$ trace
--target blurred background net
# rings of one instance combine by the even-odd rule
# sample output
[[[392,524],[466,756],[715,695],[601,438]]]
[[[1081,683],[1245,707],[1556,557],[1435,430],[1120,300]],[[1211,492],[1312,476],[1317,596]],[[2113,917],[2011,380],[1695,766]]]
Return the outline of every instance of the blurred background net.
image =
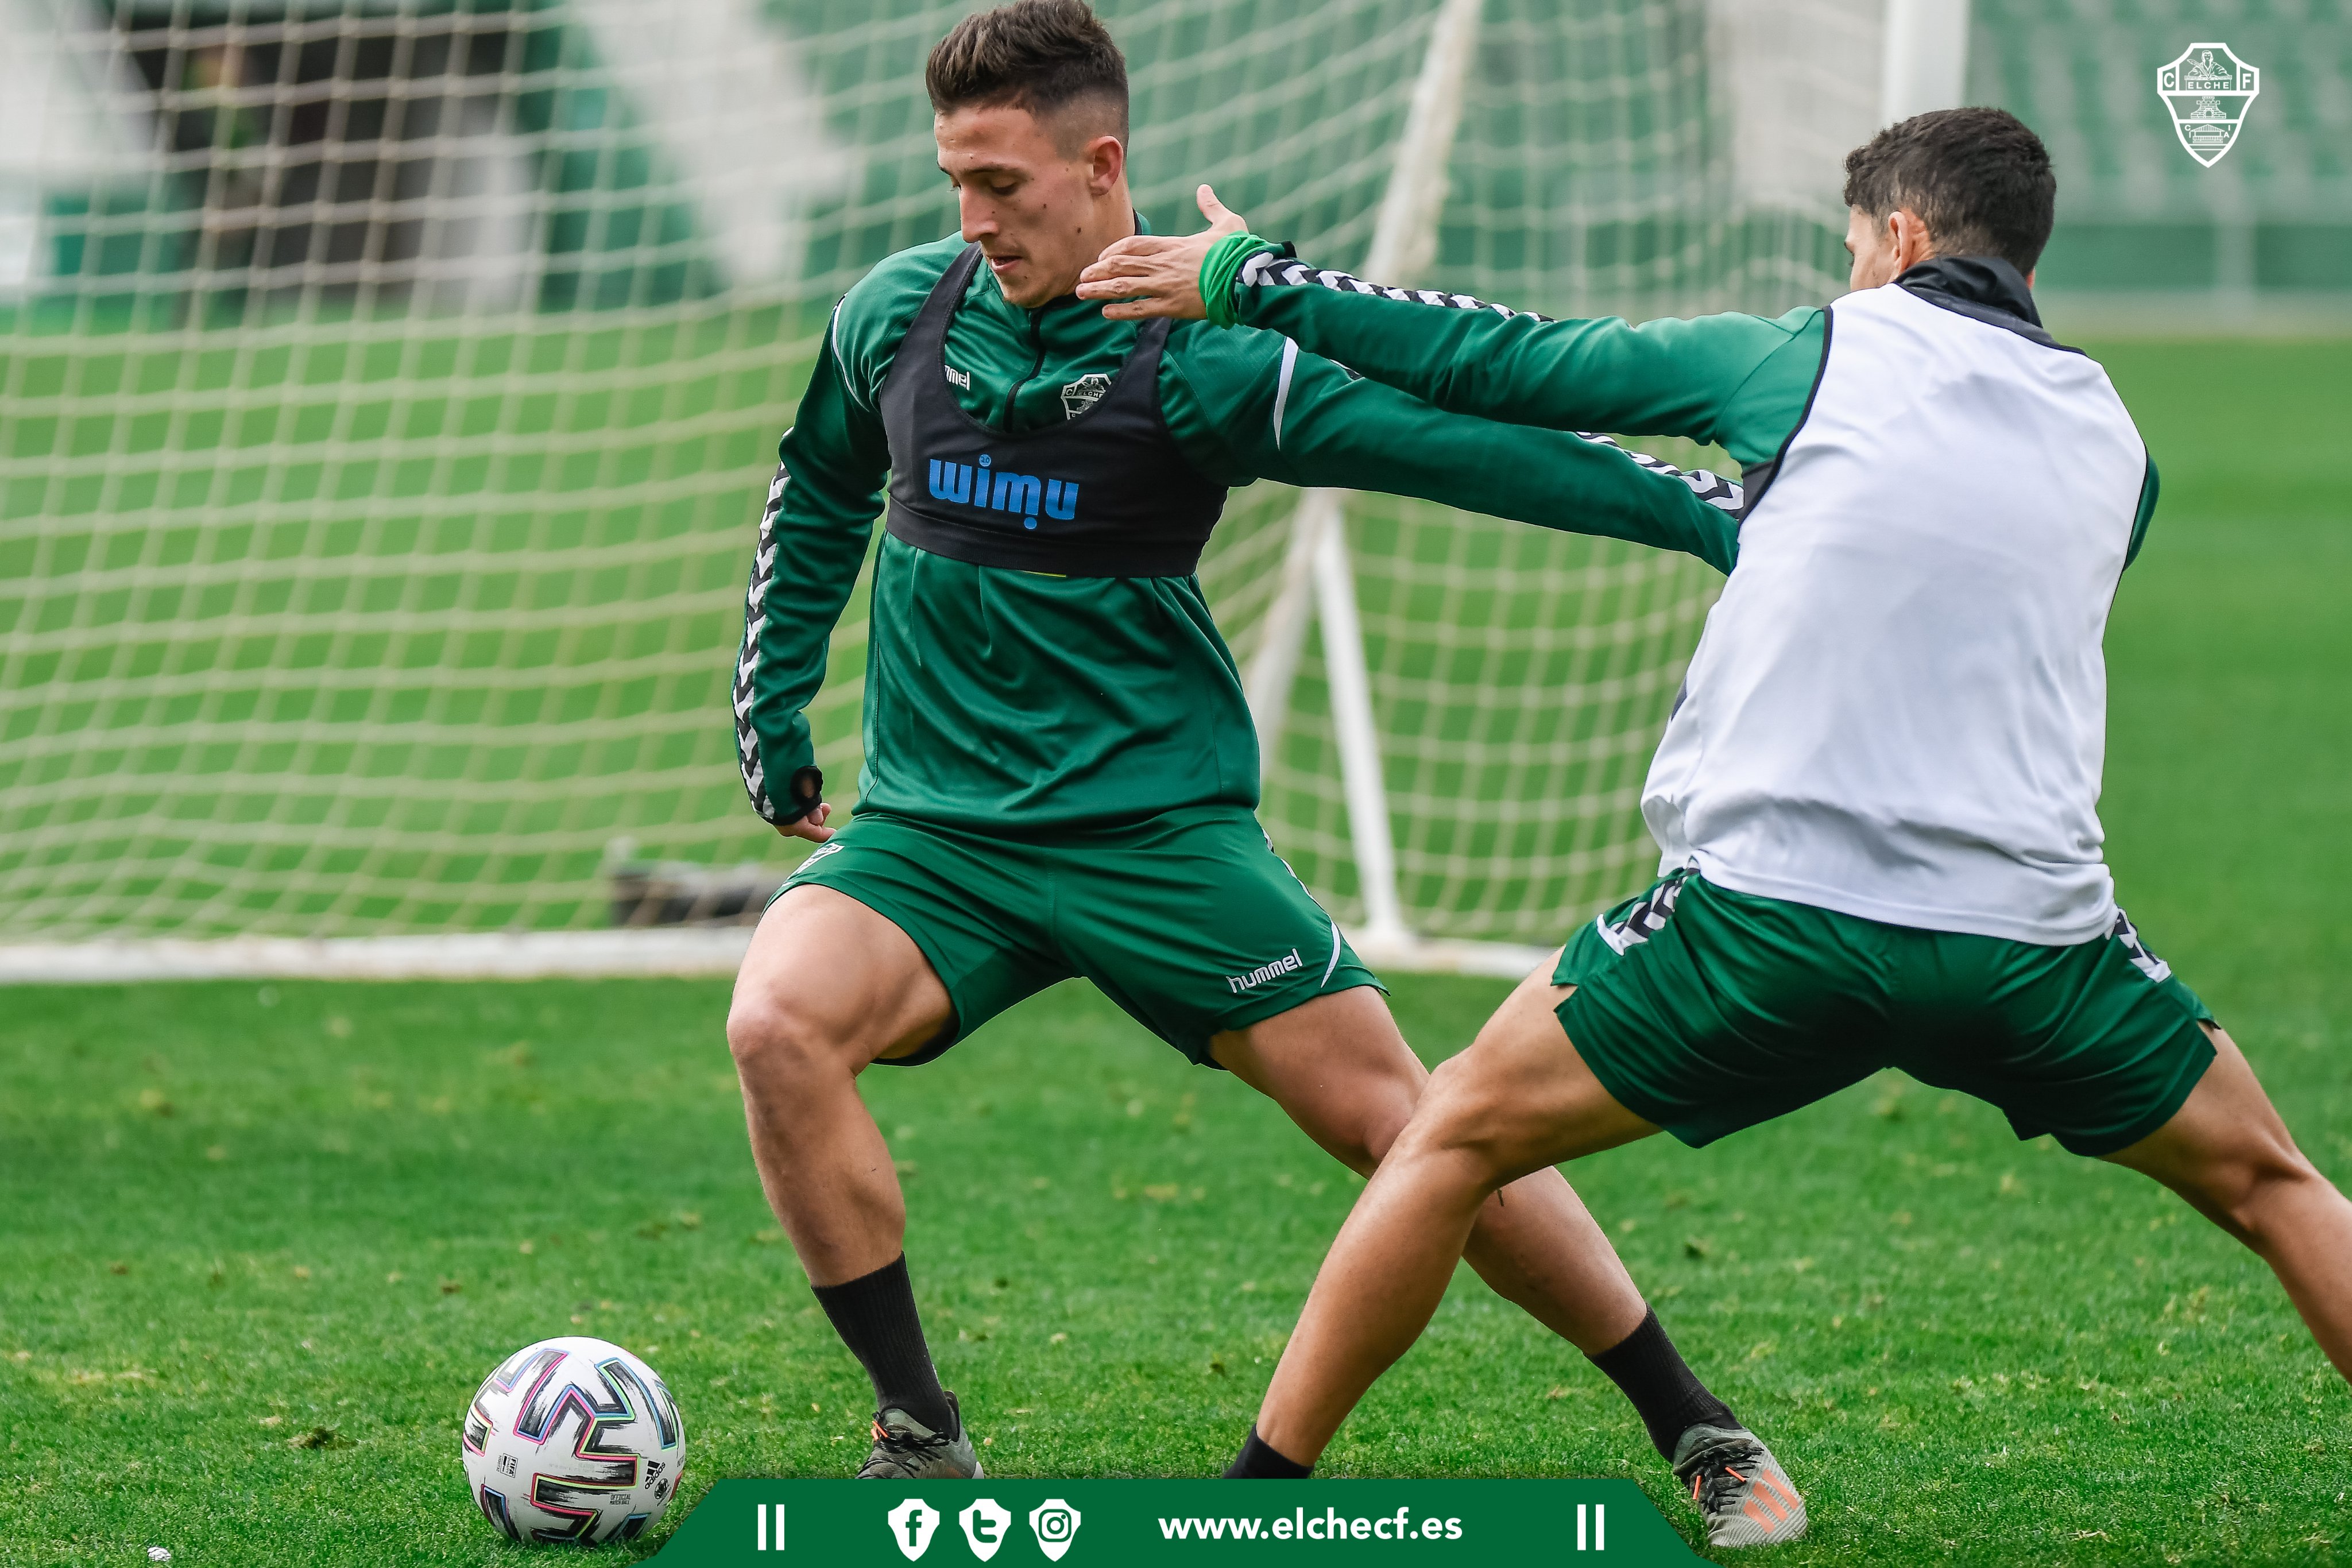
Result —
[[[727,700],[746,569],[769,470],[832,301],[879,256],[952,230],[953,202],[933,166],[921,61],[965,5],[807,0],[0,0],[0,939],[249,933],[335,936],[604,925],[615,859],[787,867],[793,857],[742,801]],[[1428,281],[1556,314],[1780,310],[1843,289],[1838,159],[1876,125],[1881,15],[1868,0],[1487,0]],[[1696,563],[1413,505],[1360,497],[1349,523],[1407,917],[1424,934],[1539,942],[1637,881],[1651,857],[1633,800],[1715,580]],[[2190,314],[2352,286],[2347,19],[2331,6],[2250,11],[2227,37],[2267,74],[2242,145],[2210,174],[2176,148],[2152,77],[2200,28],[2167,5],[1978,4],[1969,96],[2017,108],[2052,141],[2066,190],[2044,287],[2126,296]],[[1360,263],[1392,165],[1436,0],[1122,0],[1101,6],[1131,60],[1138,204],[1160,229],[1190,229],[1194,181],[1328,265]],[[1356,912],[1353,864],[1318,650],[1311,640],[1266,782],[1275,841],[1344,917]],[[1246,660],[1272,591],[1296,496],[1265,485],[1235,495],[1202,572],[1228,634]],[[814,721],[837,800],[856,777],[863,597],[844,619]]]

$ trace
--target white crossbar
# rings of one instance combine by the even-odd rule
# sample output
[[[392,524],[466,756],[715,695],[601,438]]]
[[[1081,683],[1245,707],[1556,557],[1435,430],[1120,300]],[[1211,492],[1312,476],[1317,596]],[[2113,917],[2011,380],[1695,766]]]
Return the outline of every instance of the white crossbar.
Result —
[[[752,935],[751,926],[721,927],[311,939],[279,937],[111,940],[68,943],[0,945],[0,985],[100,984],[194,979],[500,980],[559,977],[732,977]],[[1519,977],[1547,957],[1545,950],[1504,944],[1451,941],[1374,933],[1348,933],[1359,955],[1379,971]]]

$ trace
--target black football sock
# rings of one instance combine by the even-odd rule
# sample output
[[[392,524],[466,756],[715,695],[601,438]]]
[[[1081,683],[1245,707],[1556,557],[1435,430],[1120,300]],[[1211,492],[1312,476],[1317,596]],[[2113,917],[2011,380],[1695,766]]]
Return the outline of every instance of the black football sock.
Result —
[[[1306,1479],[1313,1467],[1297,1463],[1265,1443],[1254,1426],[1240,1453],[1224,1472],[1223,1479]]]
[[[873,1385],[878,1409],[899,1408],[933,1431],[951,1434],[957,1423],[939,1382],[923,1337],[904,1254],[881,1269],[836,1286],[813,1287],[814,1295],[844,1343],[866,1369]]]
[[[1678,1439],[1691,1426],[1702,1424],[1729,1428],[1739,1426],[1730,1409],[1703,1386],[1675,1349],[1653,1309],[1625,1340],[1589,1359],[1618,1385],[1640,1416],[1657,1451],[1671,1461]]]

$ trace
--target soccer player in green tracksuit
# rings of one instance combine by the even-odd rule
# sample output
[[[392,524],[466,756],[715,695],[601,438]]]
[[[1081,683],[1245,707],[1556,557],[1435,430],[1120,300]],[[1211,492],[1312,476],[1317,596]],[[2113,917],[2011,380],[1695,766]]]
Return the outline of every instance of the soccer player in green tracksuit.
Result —
[[[2096,811],[2105,740],[2104,622],[2121,574],[2145,541],[2158,487],[2154,464],[2102,369],[2042,329],[2029,281],[2051,227],[2055,183],[2039,139],[1999,110],[1929,113],[1888,129],[1846,162],[1853,291],[1825,308],[1651,322],[1556,321],[1443,292],[1385,287],[1296,260],[1204,198],[1209,235],[1123,242],[1085,274],[1080,291],[1118,319],[1200,315],[1275,331],[1437,406],[1545,427],[1680,435],[1724,445],[1744,471],[1733,559],[1645,785],[1643,811],[1662,851],[1660,881],[1575,932],[1436,1080],[1328,1258],[1244,1454],[1311,1463],[1359,1396],[1426,1322],[1465,1216],[1513,1175],[1666,1129],[1695,1146],[1797,1108],[1888,1065],[1998,1104],[2018,1131],[2154,1176],[2267,1260],[2336,1367],[2352,1375],[2352,1206],[2299,1153],[2233,1042],[2117,907]],[[1695,1490],[1737,1508],[1717,1542],[1777,1539],[1797,1515],[1717,1449],[1685,1474]]]
[[[729,1022],[761,1180],[828,1316],[873,1377],[878,1408],[866,1476],[907,1479],[978,1474],[973,1442],[926,1353],[902,1251],[905,1209],[886,1146],[855,1085],[868,1064],[928,1062],[1026,995],[1082,975],[1192,1061],[1225,1068],[1273,1098],[1329,1153],[1368,1173],[1409,1115],[1424,1076],[1343,935],[1273,851],[1255,818],[1260,757],[1236,669],[1204,603],[1193,567],[1229,488],[1262,477],[1427,496],[1504,516],[1706,553],[1727,542],[1735,487],[1559,433],[1448,415],[1263,332],[1108,322],[1070,295],[1081,267],[1137,226],[1124,180],[1125,74],[1116,47],[1080,0],[1027,0],[962,22],[936,49],[928,70],[942,167],[958,191],[963,235],[890,256],[846,295],[829,327],[761,520],[734,695],[745,782],[762,817],[816,845],[769,909],[741,970]],[[1664,1451],[1695,1426],[1738,1426],[1676,1356],[1601,1233],[1557,1172],[1541,1172],[1487,1206],[1461,1251],[1495,1288],[1581,1347],[1627,1394]],[[804,716],[879,511],[887,516],[874,570],[864,701],[865,767],[855,821],[833,831]]]

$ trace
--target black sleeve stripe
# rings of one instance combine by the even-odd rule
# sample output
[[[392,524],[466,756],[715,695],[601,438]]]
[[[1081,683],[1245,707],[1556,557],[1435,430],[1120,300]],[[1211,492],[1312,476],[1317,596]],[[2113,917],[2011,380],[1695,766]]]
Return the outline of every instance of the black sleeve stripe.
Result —
[[[1465,294],[1453,294],[1433,289],[1408,289],[1370,283],[1340,271],[1316,268],[1270,250],[1253,256],[1242,269],[1241,281],[1245,286],[1319,287],[1333,290],[1442,308],[1491,311],[1505,319],[1523,317],[1538,322],[1554,319],[1541,315],[1481,300]]]
[[[1706,470],[1683,471],[1650,455],[1624,448],[1606,434],[1589,432],[1573,432],[1580,439],[1618,451],[1645,470],[1681,481],[1703,502],[1738,517],[1744,509],[1743,486]]]
[[[789,480],[788,471],[780,465],[768,493],[746,592],[744,633],[737,662],[732,694],[741,777],[753,808],[761,818],[774,825],[784,820],[768,795],[759,737],[751,717],[760,664],[761,637],[765,629],[767,597],[773,577],[777,548],[773,533]]]

